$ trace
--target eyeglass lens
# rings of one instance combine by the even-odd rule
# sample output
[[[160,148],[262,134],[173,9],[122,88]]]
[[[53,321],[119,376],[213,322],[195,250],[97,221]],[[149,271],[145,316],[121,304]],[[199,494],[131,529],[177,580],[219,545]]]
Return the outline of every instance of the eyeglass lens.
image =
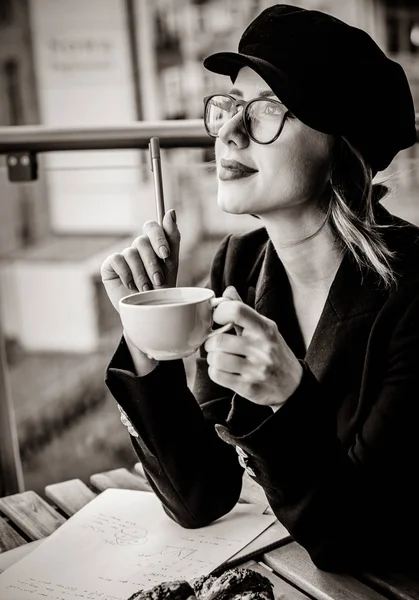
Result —
[[[265,99],[256,99],[246,106],[244,117],[245,124],[249,134],[257,141],[261,143],[267,143],[275,138],[281,125],[284,114],[283,108],[281,104]],[[216,136],[223,125],[236,114],[237,110],[234,101],[227,96],[218,95],[211,98],[207,104],[205,116],[206,125],[210,134]]]

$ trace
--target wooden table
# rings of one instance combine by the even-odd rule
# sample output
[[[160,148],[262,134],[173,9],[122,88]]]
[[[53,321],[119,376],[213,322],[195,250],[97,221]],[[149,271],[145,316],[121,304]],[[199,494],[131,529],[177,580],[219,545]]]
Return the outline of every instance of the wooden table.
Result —
[[[383,578],[368,572],[356,577],[325,572],[315,567],[304,549],[290,538],[286,538],[282,546],[245,564],[269,577],[273,583],[277,599],[298,600],[384,600],[385,598],[395,600],[419,600],[419,559],[418,561],[418,575],[388,574]],[[26,550],[24,545],[29,543],[34,547],[98,494],[108,488],[119,488],[151,491],[144,474],[141,464],[137,462],[132,471],[122,468],[92,475],[88,484],[77,479],[49,485],[45,489],[46,500],[31,490],[10,496],[0,497],[0,553],[15,549],[9,556]],[[245,476],[241,500],[243,502],[266,503],[266,499],[260,487],[250,478]]]

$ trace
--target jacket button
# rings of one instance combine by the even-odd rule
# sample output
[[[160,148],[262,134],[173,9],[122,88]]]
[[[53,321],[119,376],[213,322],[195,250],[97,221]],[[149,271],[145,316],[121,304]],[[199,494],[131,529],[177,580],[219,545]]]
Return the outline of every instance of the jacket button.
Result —
[[[132,427],[130,426],[128,426],[128,432],[129,432],[131,436],[138,438],[139,436],[138,432]]]
[[[123,425],[127,427],[129,433],[134,437],[139,437],[138,433],[136,431],[133,427],[131,422],[128,418],[124,410],[117,404],[119,410],[121,414],[120,419]]]
[[[252,477],[256,477],[256,475],[254,471],[251,467],[247,466],[245,469],[248,475]]]
[[[241,466],[245,469],[247,469],[247,463],[244,457],[240,455],[238,457],[238,461]]]
[[[235,447],[236,451],[239,456],[244,458],[248,458],[248,456],[241,447],[236,445]]]

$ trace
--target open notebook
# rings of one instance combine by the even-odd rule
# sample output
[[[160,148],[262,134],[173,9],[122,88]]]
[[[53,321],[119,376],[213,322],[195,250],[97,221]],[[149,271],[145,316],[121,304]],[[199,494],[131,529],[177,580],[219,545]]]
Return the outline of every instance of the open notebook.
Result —
[[[31,552],[0,574],[0,599],[5,600],[40,600],[62,598],[69,600],[73,598],[111,600],[124,600],[140,589],[147,589],[161,582],[176,579],[191,579],[216,570],[230,559],[232,565],[264,550],[280,544],[288,537],[288,532],[270,515],[260,514],[265,507],[239,503],[229,514],[206,527],[198,529],[184,529],[169,518],[163,510],[157,496],[146,492],[110,488],[91,501]]]

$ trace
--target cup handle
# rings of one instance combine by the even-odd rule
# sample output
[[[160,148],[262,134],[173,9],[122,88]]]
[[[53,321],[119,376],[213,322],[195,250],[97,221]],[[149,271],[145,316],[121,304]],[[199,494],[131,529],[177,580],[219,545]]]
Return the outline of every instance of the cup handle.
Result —
[[[228,323],[223,326],[222,327],[215,330],[213,330],[208,334],[206,339],[212,337],[217,334],[223,333],[228,331],[234,327],[233,323]]]

